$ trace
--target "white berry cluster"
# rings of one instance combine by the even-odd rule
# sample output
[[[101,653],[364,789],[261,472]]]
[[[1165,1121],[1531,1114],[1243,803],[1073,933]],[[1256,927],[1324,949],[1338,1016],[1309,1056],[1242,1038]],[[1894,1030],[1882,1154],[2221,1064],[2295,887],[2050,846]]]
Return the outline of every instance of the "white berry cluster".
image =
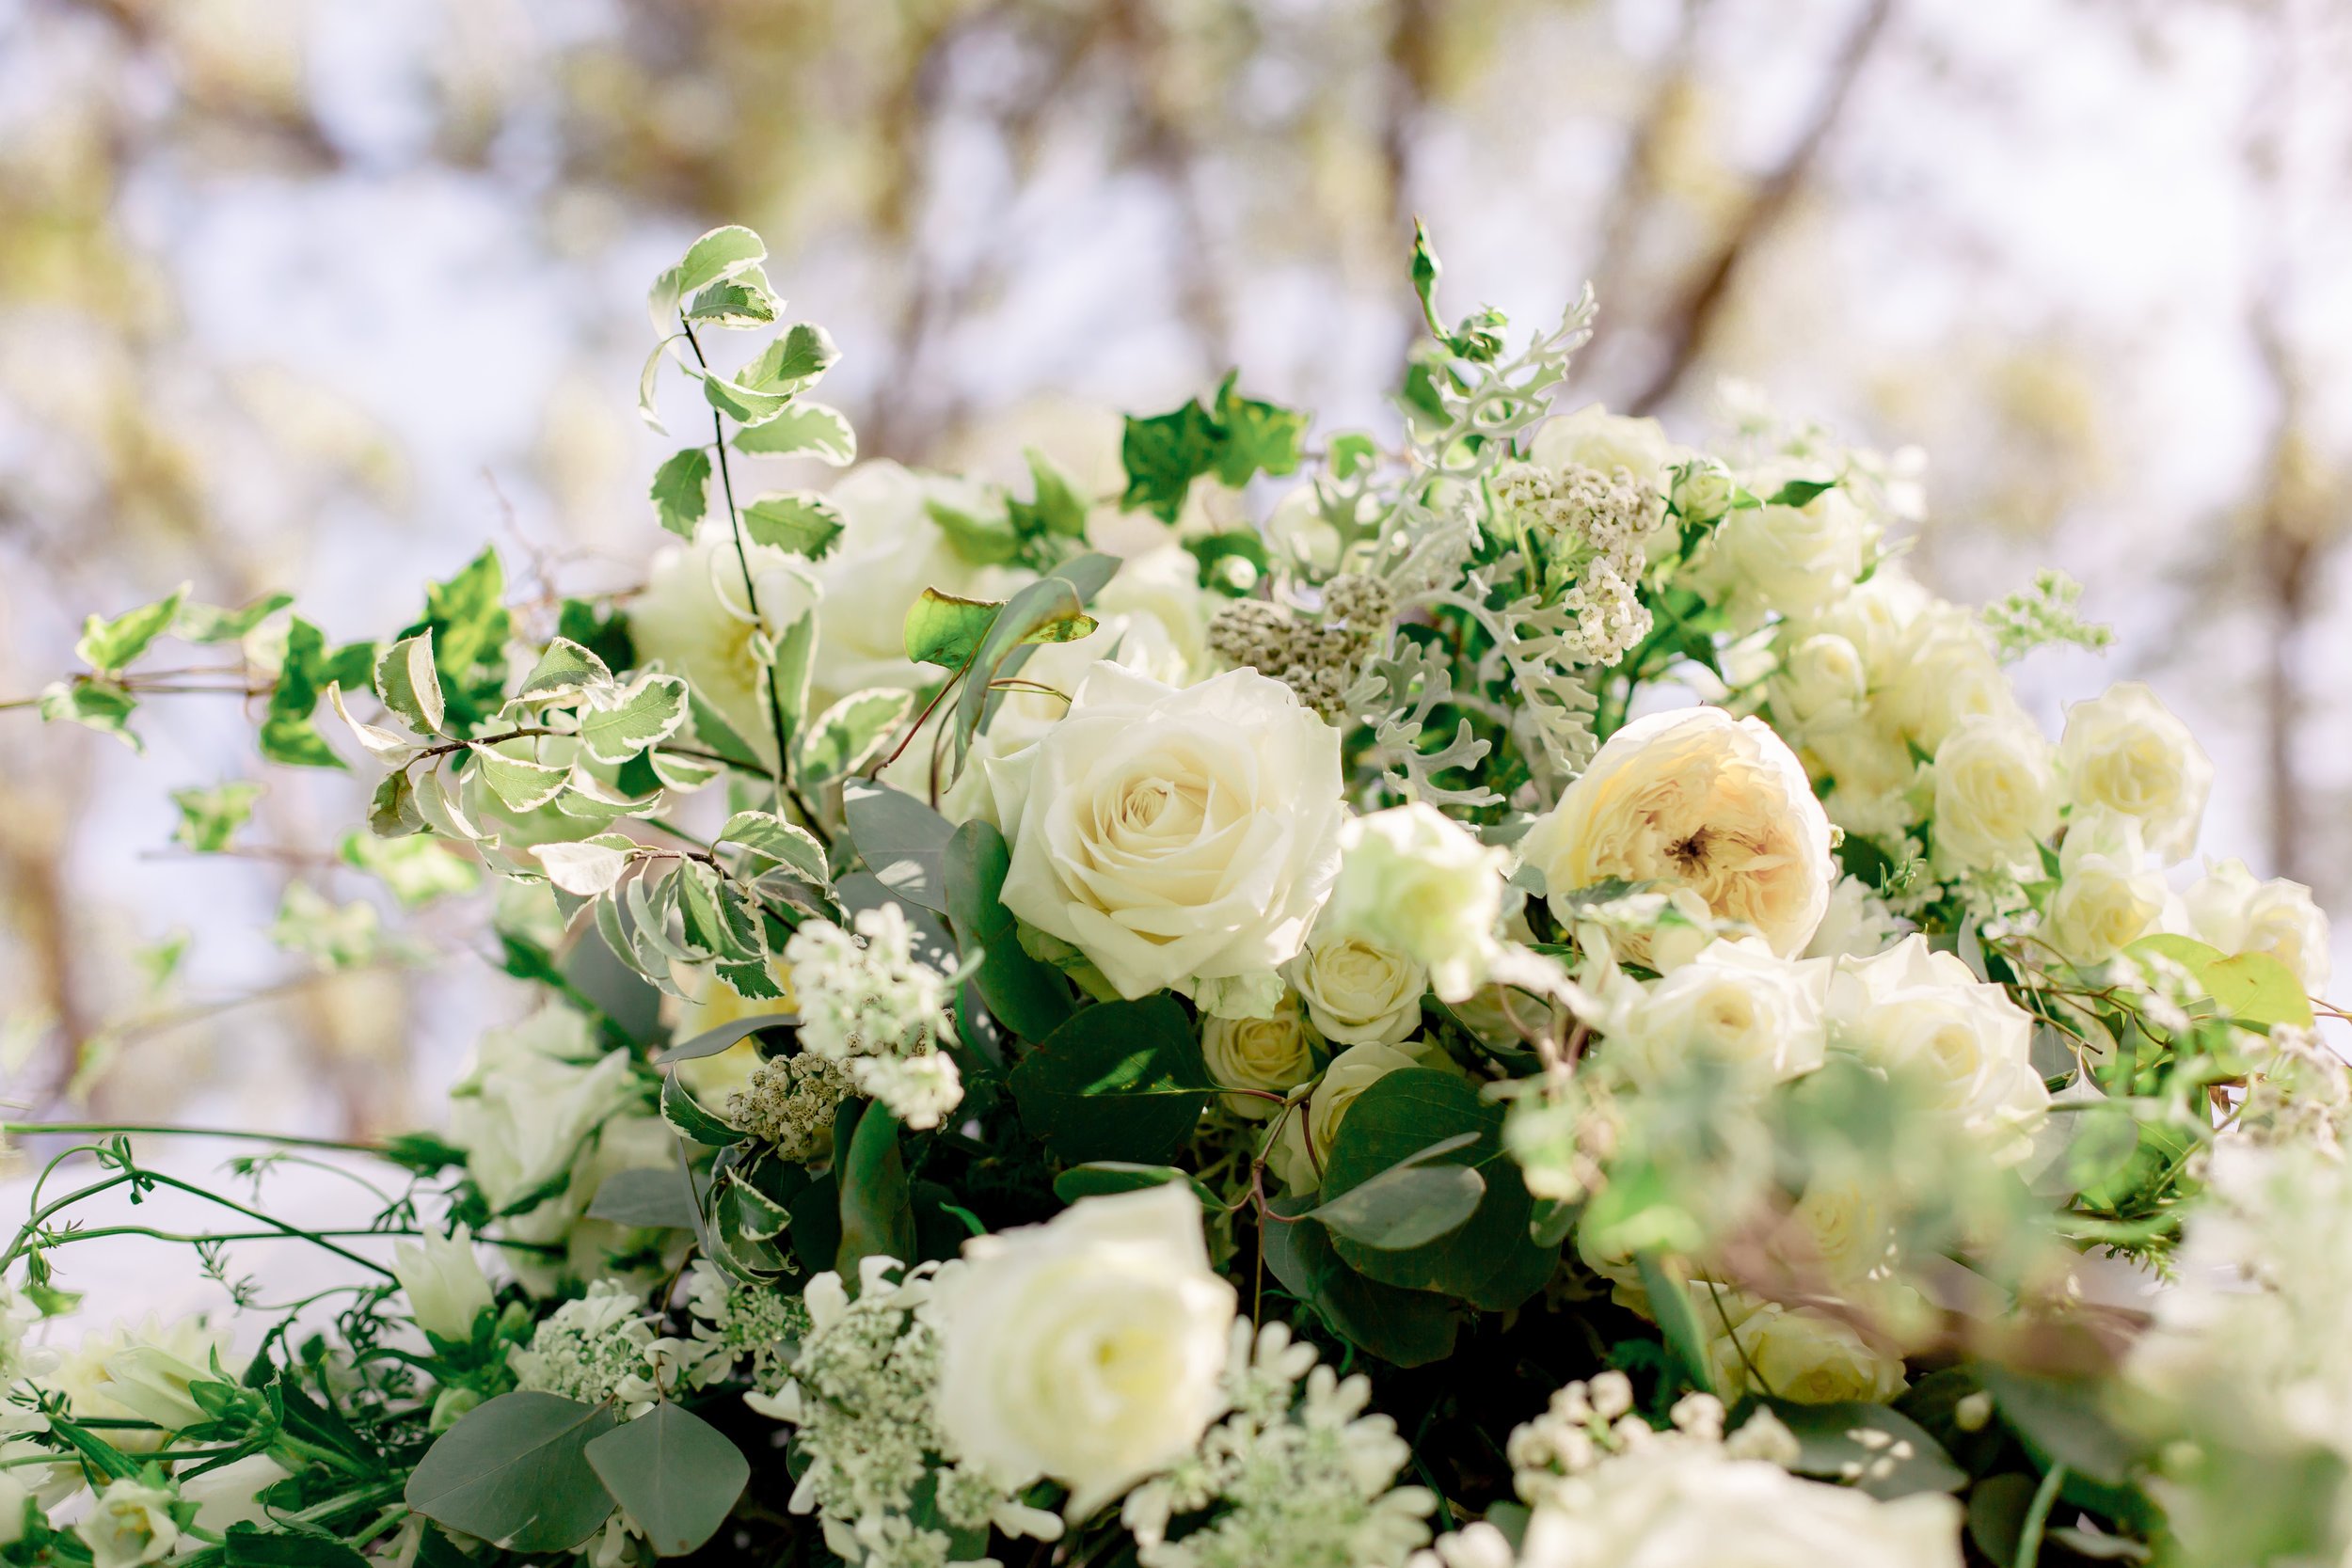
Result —
[[[849,1073],[837,1061],[805,1051],[792,1055],[769,1059],[755,1069],[749,1083],[730,1095],[725,1113],[728,1122],[740,1131],[771,1142],[786,1159],[803,1163],[819,1158],[828,1151],[834,1115],[841,1101],[855,1091]]]
[[[1229,604],[1211,624],[1208,633],[1209,647],[1230,665],[1253,668],[1291,687],[1304,704],[1333,722],[1341,721],[1346,712],[1343,699],[1366,658],[1385,635],[1395,610],[1394,594],[1383,581],[1361,574],[1342,574],[1324,585],[1322,617],[1304,621],[1267,600],[1245,599]]]

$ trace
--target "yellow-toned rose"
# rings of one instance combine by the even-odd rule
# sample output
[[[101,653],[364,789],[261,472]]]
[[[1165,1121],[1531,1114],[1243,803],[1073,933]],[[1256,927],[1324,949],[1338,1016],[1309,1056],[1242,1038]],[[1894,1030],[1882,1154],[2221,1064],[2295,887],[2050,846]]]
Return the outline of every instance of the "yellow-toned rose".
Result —
[[[1947,870],[1992,869],[2033,862],[2040,843],[2056,830],[2059,803],[2058,784],[2046,741],[2024,713],[1977,715],[1959,723],[1934,753],[1934,842],[1937,863]]]
[[[1523,858],[1544,874],[1552,909],[1565,922],[1576,917],[1568,895],[1612,879],[1691,888],[1717,917],[1744,923],[1785,958],[1802,952],[1824,915],[1836,876],[1828,821],[1797,758],[1769,727],[1756,719],[1737,720],[1718,707],[1693,707],[1658,714],[1630,723],[1605,742],[1586,771],[1521,841]]]
[[[2076,804],[2102,806],[2139,821],[2148,848],[2169,865],[2193,850],[2213,779],[2212,762],[2185,724],[2143,683],[2124,682],[2114,685],[2098,699],[2069,707],[2058,758]]]
[[[1768,1390],[1778,1398],[1803,1403],[1884,1402],[1906,1386],[1902,1356],[1874,1344],[1845,1321],[1816,1310],[1766,1302],[1730,1307],[1732,1325],[1726,1328],[1715,1314],[1715,1301],[1703,1292],[1693,1306],[1702,1324],[1716,1330],[1705,1352],[1717,1392],[1727,1401]],[[1735,1293],[1725,1289],[1721,1293],[1726,1304]]]
[[[1202,1053],[1210,1076],[1225,1087],[1282,1095],[1314,1075],[1313,1035],[1305,1019],[1299,995],[1289,991],[1277,1006],[1272,1016],[1264,1019],[1207,1016],[1202,1019]],[[1279,1105],[1253,1093],[1223,1096],[1225,1105],[1251,1120],[1272,1117]]]
[[[1422,1040],[1400,1047],[1375,1043],[1352,1047],[1332,1059],[1302,1113],[1292,1112],[1268,1155],[1268,1165],[1293,1192],[1312,1192],[1320,1186],[1322,1169],[1341,1125],[1353,1102],[1378,1080],[1396,1070],[1420,1068],[1452,1069],[1453,1063],[1435,1043]]]
[[[2102,963],[2154,927],[2165,908],[2167,889],[2162,875],[2147,863],[2138,823],[2135,819],[2105,809],[2079,810],[2070,821],[2060,858],[2060,884],[2048,908],[2048,932],[2052,944],[2078,965]]]

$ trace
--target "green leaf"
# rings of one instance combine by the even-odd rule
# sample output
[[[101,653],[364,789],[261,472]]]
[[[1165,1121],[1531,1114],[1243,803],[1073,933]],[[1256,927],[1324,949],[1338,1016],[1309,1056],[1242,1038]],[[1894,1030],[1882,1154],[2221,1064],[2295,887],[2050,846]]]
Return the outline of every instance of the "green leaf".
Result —
[[[853,429],[846,417],[827,404],[797,400],[767,422],[739,430],[731,444],[747,454],[808,456],[838,467],[855,460],[857,449]]]
[[[1798,1441],[1800,1452],[1793,1469],[1803,1474],[1843,1481],[1884,1500],[1923,1492],[1957,1492],[1970,1479],[1930,1433],[1908,1418],[1885,1406],[1863,1402],[1811,1404],[1777,1400],[1763,1401]]]
[[[1010,853],[1003,835],[991,823],[976,817],[958,828],[946,846],[943,864],[946,911],[961,952],[982,955],[972,980],[991,1016],[1011,1034],[1027,1040],[1044,1039],[1071,1017],[1073,1005],[1070,984],[1057,969],[1029,955],[1020,944],[1016,920],[1002,901],[1002,887],[1009,869]]]
[[[647,1167],[617,1170],[603,1180],[586,1212],[588,1216],[636,1228],[695,1228],[696,1195],[684,1175],[675,1167]]]
[[[744,329],[772,325],[782,306],[762,270],[753,264],[727,279],[715,282],[696,293],[687,303],[683,314],[689,322],[712,325],[728,329]]]
[[[612,673],[604,659],[579,641],[564,636],[553,638],[522,683],[517,694],[524,698],[543,698],[612,685]],[[567,601],[567,609],[580,601]]]
[[[248,820],[255,803],[264,789],[261,784],[239,781],[226,783],[209,789],[187,788],[172,791],[170,798],[182,816],[172,841],[199,853],[217,852],[229,848],[237,830]]]
[[[1073,1204],[1090,1196],[1108,1196],[1181,1182],[1189,1184],[1206,1207],[1217,1207],[1216,1196],[1189,1173],[1174,1166],[1099,1160],[1072,1167],[1054,1178],[1053,1190],[1065,1204]]]
[[[143,743],[126,726],[138,703],[129,691],[113,682],[94,677],[81,677],[51,684],[40,693],[38,710],[44,722],[72,721],[118,737],[136,751],[143,751]]]
[[[2309,1028],[2314,1019],[2308,997],[2296,974],[2273,955],[2256,952],[2225,955],[2211,945],[2174,934],[2159,933],[2138,939],[2123,950],[2131,957],[2160,957],[2185,967],[2216,1005],[2240,1022],[2264,1025],[2287,1024]]]
[[[1337,1234],[1374,1248],[1393,1251],[1421,1246],[1451,1233],[1469,1221],[1485,1196],[1486,1183],[1477,1168],[1442,1162],[1442,1156],[1475,1144],[1475,1133],[1464,1133],[1440,1141],[1309,1212],[1306,1217],[1318,1221]]]
[[[1021,1060],[1009,1078],[1025,1126],[1061,1159],[1073,1164],[1113,1159],[1152,1163],[1172,1152],[1192,1130],[1217,1086],[1205,1067],[1196,1035],[1184,1007],[1163,993],[1143,1000],[1099,1003],[1080,1009]]]
[[[713,467],[707,450],[695,446],[676,451],[658,467],[648,491],[662,528],[691,540],[707,510],[707,493]]]
[[[1216,472],[1221,483],[1231,488],[1242,488],[1256,472],[1279,477],[1294,473],[1299,466],[1301,441],[1309,421],[1306,414],[1267,403],[1240,397],[1236,391],[1237,373],[1230,374],[1219,388],[1216,414],[1221,432]]]
[[[784,384],[802,385],[818,378],[839,359],[840,352],[824,329],[813,323],[795,323],[763,357],[753,376],[753,384],[764,388]]]
[[[1180,515],[1194,479],[1216,468],[1219,458],[1221,431],[1196,398],[1168,414],[1147,418],[1126,417],[1122,444],[1122,465],[1128,481],[1120,500],[1123,509],[1150,511],[1172,526]]]
[[[723,1147],[740,1141],[742,1133],[701,1106],[675,1075],[664,1079],[660,1103],[660,1116],[675,1130],[693,1142],[713,1147]]]
[[[214,644],[240,641],[274,613],[294,602],[293,595],[282,592],[265,594],[234,610],[193,602],[183,603],[169,634],[198,644]]]
[[[421,832],[426,825],[417,804],[413,782],[409,774],[402,769],[386,773],[373,792],[367,816],[369,832],[380,839],[391,840]]]
[[[1266,1265],[1284,1288],[1310,1305],[1342,1335],[1371,1354],[1404,1368],[1438,1362],[1453,1353],[1465,1313],[1446,1296],[1381,1284],[1354,1272],[1334,1253],[1329,1233],[1317,1226],[1295,1222],[1311,1198],[1278,1199],[1273,1212],[1294,1223],[1269,1222],[1263,1230]]]
[[[2091,1379],[2033,1374],[1989,1363],[1976,1369],[1983,1385],[1993,1395],[2002,1418],[2024,1443],[2042,1460],[2065,1464],[2074,1473],[2106,1486],[2126,1485],[2142,1457],[2139,1447],[2108,1418],[2105,1387]]]
[[[910,661],[933,664],[958,671],[972,657],[1003,607],[1003,601],[961,598],[927,586],[908,611],[903,624],[903,648]]]
[[[975,565],[1001,564],[1016,561],[1022,553],[1022,536],[1014,528],[1009,511],[980,514],[951,506],[932,497],[925,501],[926,515],[940,529],[957,556]]]
[[[871,759],[897,731],[913,705],[914,692],[902,688],[883,688],[857,691],[832,705],[803,732],[797,744],[797,770],[805,783],[817,784],[852,773]]]
[[[733,225],[713,229],[693,241],[677,267],[662,274],[656,290],[666,290],[672,303],[695,295],[715,283],[731,278],[762,262],[767,254],[763,241],[753,230]]]
[[[677,1557],[697,1549],[715,1534],[740,1497],[750,1475],[750,1465],[737,1447],[705,1420],[675,1403],[663,1402],[636,1419],[594,1439],[584,1449],[588,1462],[618,1504],[660,1557]]]
[[[287,766],[345,768],[343,761],[327,746],[310,720],[319,699],[329,680],[324,635],[316,626],[298,616],[292,619],[284,659],[257,738],[262,756]]]
[[[687,683],[674,675],[640,675],[632,689],[613,706],[590,708],[580,715],[579,731],[581,744],[593,760],[610,765],[623,763],[675,734],[686,718]]]
[[[1823,493],[1837,486],[1835,481],[1792,480],[1785,483],[1765,501],[1766,505],[1798,508],[1804,508]]]
[[[440,734],[447,710],[434,655],[431,630],[396,641],[376,659],[373,672],[373,688],[384,705],[420,735],[430,736]]]
[[[746,533],[755,543],[797,553],[814,562],[826,556],[845,530],[845,521],[837,508],[824,497],[809,492],[776,492],[755,498],[743,508],[742,521]]]
[[[479,886],[482,874],[478,865],[439,839],[427,836],[379,837],[355,831],[342,838],[337,853],[342,862],[379,879],[404,909],[416,909],[443,896],[468,893]]]
[[[524,1553],[569,1551],[592,1535],[612,1513],[612,1499],[585,1457],[586,1445],[616,1425],[610,1405],[586,1405],[540,1391],[519,1391],[498,1396],[467,1414],[428,1450],[406,1482],[404,1498],[411,1510],[448,1528]]]
[[[462,683],[477,665],[495,664],[497,680],[502,682],[505,673],[501,652],[511,626],[503,602],[504,585],[502,566],[494,548],[486,547],[449,580],[428,584],[426,620],[416,630],[429,630],[434,634],[437,661],[446,682]]]
[[[135,660],[157,637],[172,626],[189,590],[184,584],[167,597],[133,610],[110,621],[95,615],[87,616],[74,654],[95,672],[103,674],[118,672]]]
[[[732,882],[714,867],[699,860],[684,861],[676,873],[687,938],[722,959],[746,963],[763,959],[758,921],[737,895]]]
[[[1009,520],[1021,537],[1044,536],[1083,539],[1089,509],[1070,474],[1035,447],[1025,450],[1025,458],[1033,482],[1033,498],[1029,500],[1011,499],[1009,504]]]
[[[957,720],[959,745],[966,744],[980,725],[991,700],[993,681],[1019,667],[1012,659],[1027,656],[1020,651],[1048,629],[1083,620],[1086,604],[1118,568],[1115,559],[1099,555],[1085,555],[1060,564],[1054,573],[1025,586],[1006,602],[974,655],[958,702]]]
[[[829,864],[823,847],[805,830],[765,811],[741,811],[729,817],[713,843],[734,844],[771,863],[783,866],[814,885],[824,886],[830,881]]]
[[[872,779],[851,778],[843,784],[843,803],[848,836],[867,868],[891,895],[940,915],[946,913],[943,858],[955,826],[915,798]]]
[[[1641,1281],[1669,1353],[1691,1386],[1703,1392],[1713,1392],[1706,1349],[1709,1338],[1700,1323],[1690,1291],[1655,1253],[1642,1252],[1635,1258]]]
[[[1327,459],[1333,476],[1343,481],[1368,470],[1377,459],[1378,448],[1374,436],[1359,431],[1332,435],[1327,443]]]
[[[231,1526],[223,1536],[222,1560],[227,1568],[367,1568],[367,1558],[337,1539],[319,1535],[266,1532],[253,1524],[242,1523]]]
[[[838,1170],[841,1236],[834,1266],[845,1280],[857,1278],[862,1259],[882,1256],[911,1263],[915,1258],[914,1220],[908,1180],[899,1150],[898,1124],[882,1105],[868,1102],[859,1114]]]
[[[474,767],[479,769],[491,791],[511,812],[529,813],[548,803],[563,792],[570,777],[568,768],[550,767],[524,757],[511,756],[492,747],[474,742],[468,747]]]

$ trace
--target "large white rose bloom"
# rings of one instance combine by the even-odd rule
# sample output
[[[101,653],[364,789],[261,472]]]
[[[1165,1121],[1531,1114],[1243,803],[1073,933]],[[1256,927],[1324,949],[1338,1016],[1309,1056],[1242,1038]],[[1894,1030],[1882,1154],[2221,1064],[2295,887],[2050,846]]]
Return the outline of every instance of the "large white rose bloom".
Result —
[[[1830,488],[1799,506],[1767,504],[1727,512],[1713,533],[1694,578],[1702,592],[1728,605],[1735,617],[1752,627],[1774,613],[1796,619],[1819,614],[1850,593],[1861,576],[1877,531],[1868,516],[1842,489]]]
[[[630,605],[628,627],[642,659],[686,677],[728,724],[765,760],[773,761],[772,727],[753,643],[761,637],[773,641],[818,604],[819,589],[804,559],[777,548],[748,544],[741,559],[725,525],[706,524],[690,544],[666,547],[654,557],[645,589]],[[756,617],[744,591],[743,569],[748,563],[756,598]]]
[[[1931,950],[1925,937],[1915,933],[1875,958],[1837,960],[1829,990],[1828,1018],[1832,1041],[1856,1053],[1867,1062],[1900,1074],[1902,1081],[1926,1097],[1926,1108],[1949,1117],[1984,1143],[1994,1160],[2011,1164],[2030,1154],[2032,1134],[2046,1116],[2051,1097],[2030,1060],[2032,1022],[1997,985],[1979,981],[1957,955]]]
[[[1765,723],[1705,706],[1668,711],[1635,721],[1609,737],[1585,771],[1521,841],[1521,855],[1544,874],[1552,909],[1565,922],[1575,917],[1568,895],[1611,879],[1688,887],[1699,895],[1716,917],[1745,923],[1783,957],[1803,952],[1824,915],[1836,877],[1828,820],[1793,752]]]
[[[1097,663],[1080,687],[1069,714],[1031,748],[985,763],[996,811],[1013,847],[1002,902],[1022,920],[1077,947],[1124,997],[1269,971],[1296,955],[1338,870],[1343,806],[1340,733],[1300,704],[1290,688],[1249,670],[1231,672],[1181,690],[1109,663]]]
[[[2169,864],[2185,858],[2194,847],[2213,780],[2212,761],[2188,729],[2143,683],[2115,683],[2099,699],[2069,705],[2059,748],[2059,760],[2075,803],[2104,807],[2138,819],[2149,849]]]
[[[1046,1224],[975,1238],[964,1247],[969,1265],[943,1283],[937,1305],[942,1360],[937,1409],[940,1421],[961,1457],[985,1465],[1011,1488],[1045,1476],[1071,1487],[1070,1517],[1081,1517],[1191,1449],[1221,1409],[1220,1381],[1237,1303],[1233,1287],[1212,1270],[1203,1240],[1200,1206],[1188,1183],[1082,1200]]]
[[[1518,1560],[1518,1568],[1961,1568],[1962,1507],[1948,1496],[1926,1493],[1883,1502],[1854,1488],[1804,1480],[1763,1459],[1732,1459],[1717,1447],[1661,1443],[1618,1459],[1568,1481],[1558,1497],[1533,1511]]]
[[[2058,825],[2059,788],[2047,742],[2026,715],[2016,713],[1974,715],[1956,725],[1934,753],[1934,849],[1938,866],[1948,871],[2002,869],[2034,862],[2040,845]]]
[[[2256,881],[2243,861],[2233,859],[2208,866],[2208,874],[2186,892],[2184,901],[2193,935],[2226,954],[2259,952],[2275,956],[2298,977],[2308,993],[2319,995],[2328,985],[2331,968],[2328,922],[2306,885],[2283,879]]]

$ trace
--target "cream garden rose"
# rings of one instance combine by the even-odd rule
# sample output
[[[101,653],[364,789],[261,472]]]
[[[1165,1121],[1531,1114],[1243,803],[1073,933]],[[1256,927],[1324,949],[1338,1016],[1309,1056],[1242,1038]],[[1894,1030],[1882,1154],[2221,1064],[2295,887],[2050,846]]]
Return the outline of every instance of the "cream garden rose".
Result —
[[[2149,849],[2169,865],[2186,857],[2194,847],[2214,777],[2211,760],[2188,729],[2143,683],[2124,682],[2113,685],[2099,698],[2069,706],[2058,752],[2059,763],[2076,803],[2107,808],[2138,820]]]
[[[1823,960],[1796,961],[1781,958],[1756,938],[1736,942],[1715,941],[1671,973],[1646,985],[1621,979],[1597,1023],[1606,1037],[1600,1059],[1637,1085],[1661,1084],[1697,1062],[1744,1074],[1762,1084],[1782,1082],[1818,1068],[1823,1059],[1822,1000],[1830,966]]]
[[[1914,934],[1875,958],[1839,960],[1829,987],[1827,1015],[1833,1042],[1854,1052],[1870,1064],[1900,1074],[1903,1082],[1924,1096],[1927,1110],[1947,1117],[1984,1142],[1994,1160],[2012,1164],[2029,1155],[2033,1134],[2047,1114],[2051,1096],[2030,1059],[2032,1022],[1998,985],[1979,981],[1957,955],[1931,950],[1925,936]]]
[[[1322,929],[1336,937],[1356,936],[1375,948],[1398,954],[1425,970],[1432,989],[1447,1003],[1463,1001],[1482,983],[1495,944],[1494,930],[1503,910],[1505,854],[1480,844],[1465,828],[1426,803],[1417,802],[1350,819],[1340,832],[1343,863]]]
[[[2307,886],[2282,878],[2258,882],[2241,860],[2229,860],[2211,866],[2206,876],[2190,888],[2183,900],[2193,935],[2228,955],[2258,951],[2278,957],[2313,996],[2325,991],[2331,971],[2328,922]]]
[[[1115,665],[1098,662],[1079,688],[1070,713],[1030,749],[986,763],[996,813],[1013,847],[1003,903],[1023,921],[1078,948],[1123,997],[1271,970],[1295,956],[1338,871],[1342,820],[1340,736],[1279,682],[1242,669],[1180,690]]]
[[[1428,986],[1428,971],[1407,955],[1357,936],[1318,932],[1285,970],[1316,1031],[1327,1039],[1344,1045],[1398,1042],[1415,1033],[1421,1022],[1421,1000]]]
[[[1711,1292],[1704,1286],[1694,1288],[1694,1309],[1703,1327],[1714,1330],[1705,1352],[1717,1392],[1727,1401],[1769,1389],[1774,1396],[1803,1403],[1829,1403],[1854,1401],[1881,1403],[1897,1396],[1906,1386],[1903,1358],[1897,1351],[1874,1345],[1849,1323],[1824,1312],[1771,1302],[1733,1301],[1734,1291]],[[1724,1311],[1718,1315],[1718,1293]]]
[[[1520,842],[1521,855],[1544,875],[1552,910],[1565,922],[1575,919],[1568,895],[1611,879],[1688,887],[1699,895],[1714,915],[1748,925],[1783,957],[1801,953],[1822,919],[1836,878],[1828,820],[1793,752],[1764,722],[1704,706],[1673,710],[1635,721],[1609,737],[1586,770]]]
[[[1840,487],[1820,491],[1802,505],[1766,505],[1731,510],[1717,527],[1697,575],[1702,589],[1728,605],[1734,616],[1752,626],[1772,614],[1800,618],[1820,613],[1851,591],[1862,574],[1876,531],[1867,515]],[[1767,487],[1777,492],[1780,478],[1773,475]]]
[[[1068,1515],[1078,1519],[1189,1450],[1222,1408],[1219,1380],[1238,1304],[1234,1288],[1211,1269],[1203,1237],[1200,1206],[1189,1184],[1180,1183],[1082,1200],[1046,1223],[977,1238],[965,1244],[966,1266],[942,1284],[937,1308],[942,1357],[938,1418],[961,1458],[981,1463],[1011,1487],[1043,1476],[1072,1488]]]
[[[1279,1105],[1261,1097],[1264,1093],[1282,1095],[1314,1076],[1314,1034],[1308,1024],[1300,996],[1287,991],[1267,1018],[1227,1018],[1211,1015],[1201,1018],[1202,1056],[1214,1081],[1230,1088],[1261,1092],[1223,1097],[1226,1107],[1249,1119],[1264,1119],[1275,1114]]]
[[[1956,726],[1934,753],[1934,845],[1937,865],[1950,871],[2002,869],[2033,862],[2040,843],[2057,829],[2060,800],[2058,781],[2047,742],[2024,714],[1975,715]]]
[[[2048,939],[2065,957],[2078,964],[2100,964],[2156,927],[2166,907],[2167,890],[2162,874],[2148,863],[2138,820],[2106,809],[2078,809],[2069,821],[2059,858],[2060,883],[2049,905]]]

